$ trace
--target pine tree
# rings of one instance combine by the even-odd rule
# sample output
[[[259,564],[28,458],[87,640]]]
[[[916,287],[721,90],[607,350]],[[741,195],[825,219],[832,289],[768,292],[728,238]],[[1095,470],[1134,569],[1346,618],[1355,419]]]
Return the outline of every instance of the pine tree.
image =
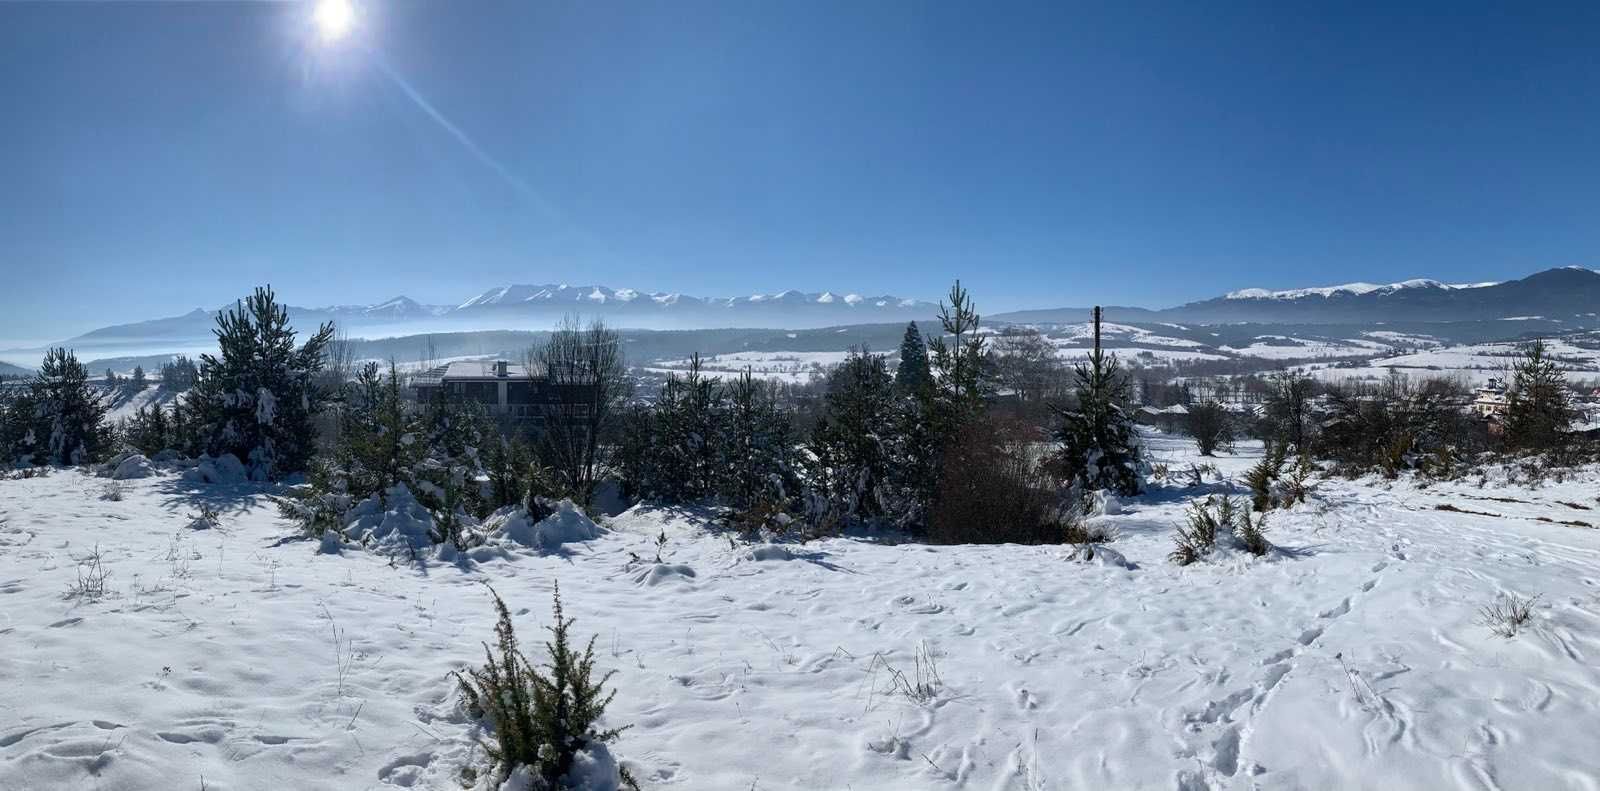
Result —
[[[655,466],[660,481],[658,494],[679,502],[693,501],[709,496],[716,491],[716,467],[720,454],[716,446],[720,433],[717,427],[717,414],[721,407],[721,392],[715,380],[703,376],[700,355],[693,354],[685,377],[670,375],[658,407],[660,454]]]
[[[729,505],[741,512],[761,508],[785,512],[799,488],[796,472],[798,463],[790,420],[778,406],[774,385],[754,379],[749,369],[725,388],[726,417],[723,421],[723,436],[718,444],[722,459],[721,492]]]
[[[0,387],[0,469],[8,468],[20,463],[32,463],[35,446],[36,407],[31,387]]]
[[[1512,381],[1508,393],[1508,402],[1504,428],[1506,440],[1511,447],[1525,449],[1549,449],[1558,447],[1564,442],[1566,433],[1576,415],[1564,373],[1550,356],[1545,341],[1538,339],[1526,345],[1515,364]]]
[[[1062,423],[1055,436],[1063,446],[1059,457],[1063,472],[1070,482],[1086,491],[1104,489],[1127,497],[1140,492],[1140,453],[1135,425],[1127,410],[1130,395],[1128,379],[1114,355],[1106,355],[1101,348],[1101,308],[1095,307],[1093,313],[1094,346],[1087,364],[1076,365],[1076,408],[1058,410]]]
[[[123,432],[127,443],[142,454],[152,456],[170,447],[172,438],[165,412],[158,403],[139,407],[131,418],[127,421]]]
[[[136,366],[128,383],[130,388],[136,391],[142,391],[147,385],[146,375],[142,366]]]
[[[111,435],[105,420],[106,410],[98,394],[89,388],[87,371],[71,352],[61,347],[48,350],[32,388],[34,419],[30,444],[36,464],[82,464],[101,459],[110,449]]]
[[[172,362],[163,364],[161,368],[161,379],[160,386],[162,390],[172,392],[182,392],[192,387],[198,378],[198,370],[194,362],[187,357],[179,354]]]
[[[501,507],[525,503],[529,490],[529,475],[533,462],[531,453],[526,445],[518,438],[490,438],[485,450],[484,465],[489,483],[488,501],[485,509],[491,511]]]
[[[199,434],[199,427],[192,415],[193,409],[185,405],[184,399],[180,397],[173,400],[169,425],[170,447],[185,457],[195,457],[201,454],[201,440]]]
[[[383,493],[399,483],[413,484],[412,473],[427,451],[420,422],[409,412],[402,396],[396,367],[391,363],[387,376],[375,361],[362,368],[346,394],[344,418],[341,422],[341,434],[333,455],[333,470],[323,471],[343,478],[342,488],[357,500]]]
[[[927,526],[939,496],[945,456],[965,427],[982,414],[986,395],[991,391],[990,372],[986,361],[985,340],[979,333],[980,317],[968,292],[956,281],[949,294],[949,305],[941,303],[941,336],[930,343],[932,354],[927,386],[909,392],[897,387],[903,395],[879,418],[885,434],[882,451],[889,461],[875,498],[885,516],[898,526],[919,532]]]
[[[902,394],[915,395],[924,393],[933,386],[927,347],[915,322],[908,322],[900,348],[899,366],[895,375],[895,384]]]
[[[879,498],[887,514],[896,526],[918,532],[927,526],[938,494],[941,464],[952,438],[937,435],[935,416],[937,408],[936,395],[931,389],[917,395],[902,395],[891,407],[885,449],[890,461],[882,494]]]
[[[434,509],[461,510],[485,515],[490,508],[479,490],[470,484],[486,471],[486,460],[480,449],[499,443],[491,437],[487,416],[481,404],[438,392],[424,407],[420,420],[421,438],[425,459],[412,476],[433,485],[424,488],[449,494],[448,502],[440,498],[437,502],[424,497],[423,502]]]
[[[313,417],[327,397],[313,380],[323,365],[325,350],[333,335],[333,324],[324,324],[299,347],[295,346],[296,333],[289,325],[286,308],[278,304],[270,287],[265,287],[217,318],[218,326],[215,330],[221,355],[202,354],[198,381],[190,397],[208,452],[219,455],[229,452],[244,461],[255,479],[269,479],[304,469],[314,450]]]
[[[938,375],[939,385],[956,421],[980,409],[986,390],[984,363],[985,339],[978,333],[980,318],[968,293],[957,280],[949,293],[950,305],[940,304],[940,318],[944,335],[932,341],[932,367]],[[948,429],[953,433],[955,425]]]
[[[656,465],[660,457],[660,421],[658,417],[659,403],[655,408],[641,404],[632,405],[624,410],[619,418],[618,443],[615,452],[614,461],[620,481],[621,495],[627,500],[634,500],[659,497],[660,477]]]
[[[882,357],[860,349],[853,349],[846,361],[833,371],[829,378],[822,417],[814,428],[809,444],[815,460],[814,482],[841,515],[871,519],[884,515],[882,488],[887,481],[891,464],[885,434],[890,429],[895,404],[893,383]]]

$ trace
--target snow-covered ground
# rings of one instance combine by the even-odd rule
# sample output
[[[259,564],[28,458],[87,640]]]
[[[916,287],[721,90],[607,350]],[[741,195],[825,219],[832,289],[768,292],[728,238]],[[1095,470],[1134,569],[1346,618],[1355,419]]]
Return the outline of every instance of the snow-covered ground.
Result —
[[[719,379],[736,378],[748,369],[754,378],[797,384],[803,384],[814,378],[826,377],[833,368],[843,363],[849,357],[850,351],[801,352],[787,351],[746,351],[701,357],[702,374],[709,378]],[[660,374],[674,373],[680,376],[687,372],[691,361],[687,359],[652,362],[645,370]],[[898,360],[898,354],[891,355],[887,352],[872,352],[879,356],[889,356],[891,364]]]
[[[1102,350],[1104,354],[1115,355],[1122,361],[1159,362],[1230,359],[1225,355],[1191,349],[1155,349],[1132,347],[1104,346]],[[1083,362],[1089,359],[1093,347],[1056,347],[1056,358],[1069,363]]]
[[[1258,336],[1256,341],[1246,346],[1236,348],[1227,346],[1218,347],[1223,350],[1244,356],[1265,359],[1281,359],[1374,356],[1392,348],[1389,344],[1357,339],[1350,339],[1340,342],[1332,342],[1270,335]]]
[[[1600,787],[1600,531],[1566,523],[1600,524],[1594,468],[1575,481],[1533,489],[1494,479],[1420,488],[1412,483],[1319,481],[1311,502],[1268,519],[1279,552],[1258,560],[1238,555],[1180,569],[1165,560],[1185,504],[1224,485],[1158,487],[1101,519],[1121,533],[1097,562],[1075,561],[1068,547],[935,546],[845,537],[774,550],[731,544],[691,511],[638,507],[608,521],[608,533],[548,554],[510,550],[473,565],[392,563],[377,553],[316,554],[255,486],[195,486],[170,474],[126,483],[122,501],[100,500],[106,481],[74,471],[0,482],[0,789],[462,789],[461,766],[484,764],[448,672],[481,662],[494,623],[485,582],[506,598],[530,652],[548,621],[550,589],[558,579],[577,634],[596,634],[600,666],[619,670],[609,724],[633,724],[613,749],[647,788],[713,789],[1406,788],[1580,789]],[[1539,596],[1533,627],[1509,640],[1478,623],[1478,609],[1503,593]],[[65,596],[98,545],[110,595],[95,601]],[[896,671],[915,684],[918,652],[932,656],[938,677],[924,701],[895,688]],[[1176,469],[1197,460],[1188,441],[1154,435],[1152,453]],[[219,530],[188,529],[201,502],[222,511]],[[1217,464],[1235,478],[1260,452],[1247,446]],[[665,565],[652,564],[654,537],[666,531]]]
[[[1524,350],[1524,344],[1509,342],[1445,346],[1418,352],[1377,358],[1361,366],[1332,368],[1302,365],[1302,370],[1325,380],[1334,381],[1346,378],[1382,379],[1392,367],[1415,378],[1437,377],[1454,378],[1481,385],[1491,379],[1509,379],[1516,361]],[[1546,341],[1549,354],[1563,370],[1569,381],[1580,382],[1600,378],[1600,349],[1576,345],[1564,339]]]
[[[159,385],[150,385],[140,390],[131,392],[126,388],[120,388],[105,395],[103,402],[107,408],[106,418],[111,424],[133,417],[139,409],[152,405],[170,406],[174,399],[173,393],[160,390]]]

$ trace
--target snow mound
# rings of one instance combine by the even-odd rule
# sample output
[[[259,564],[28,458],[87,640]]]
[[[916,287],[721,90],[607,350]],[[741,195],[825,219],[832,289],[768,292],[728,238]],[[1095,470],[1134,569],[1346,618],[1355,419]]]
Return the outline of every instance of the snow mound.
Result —
[[[1130,569],[1136,569],[1137,565],[1127,560],[1125,556],[1116,550],[1097,544],[1082,544],[1075,548],[1069,557],[1072,561],[1107,567]]]
[[[784,546],[771,544],[763,544],[751,548],[743,555],[746,559],[754,561],[786,561],[795,559],[794,553]]]
[[[356,505],[346,516],[346,537],[356,541],[371,541],[380,547],[395,548],[425,549],[431,547],[434,523],[431,515],[404,484],[397,484],[385,492],[382,497],[373,496]]]
[[[604,743],[592,742],[576,753],[571,767],[561,783],[562,787],[583,791],[619,791],[622,787],[620,766]]]
[[[127,457],[118,463],[111,475],[112,480],[124,480],[150,477],[154,472],[153,466],[150,460],[142,454],[134,454]]]
[[[1116,494],[1106,490],[1095,490],[1088,497],[1087,515],[1092,516],[1107,516],[1120,515],[1124,513],[1124,508],[1121,500]]]
[[[647,568],[635,572],[633,578],[634,584],[645,587],[653,587],[669,581],[687,582],[697,576],[692,568],[686,565],[676,564],[656,563]]]
[[[526,509],[520,506],[509,506],[499,509],[488,517],[485,524],[489,537],[550,551],[566,543],[594,540],[606,532],[588,517],[569,500],[562,500],[554,513],[536,523],[531,523]]]
[[[202,455],[194,468],[185,472],[183,479],[188,482],[214,484],[235,484],[245,482],[249,477],[242,462],[232,454],[224,454],[218,457]]]

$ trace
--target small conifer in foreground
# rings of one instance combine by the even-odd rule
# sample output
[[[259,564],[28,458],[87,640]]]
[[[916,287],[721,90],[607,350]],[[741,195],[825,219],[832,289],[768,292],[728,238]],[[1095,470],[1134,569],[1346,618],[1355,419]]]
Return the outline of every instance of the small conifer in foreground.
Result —
[[[569,630],[574,620],[564,617],[558,583],[553,594],[554,625],[546,627],[553,639],[544,643],[550,660],[542,669],[529,661],[520,648],[505,602],[490,587],[498,617],[495,647],[484,644],[486,663],[482,668],[455,674],[469,711],[489,720],[496,743],[483,745],[496,764],[502,780],[520,766],[528,766],[547,788],[558,788],[571,769],[578,754],[592,744],[607,744],[615,741],[628,726],[599,730],[597,724],[616,693],[603,689],[616,670],[594,679],[593,636],[581,654],[569,643]],[[638,788],[625,769],[620,776],[625,786]]]

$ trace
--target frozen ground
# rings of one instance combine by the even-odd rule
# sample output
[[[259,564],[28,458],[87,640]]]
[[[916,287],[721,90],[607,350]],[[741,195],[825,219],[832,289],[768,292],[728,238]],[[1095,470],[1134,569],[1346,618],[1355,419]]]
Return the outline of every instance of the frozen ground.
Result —
[[[172,475],[127,482],[122,501],[100,500],[105,481],[72,471],[0,485],[0,789],[461,789],[460,767],[483,762],[447,673],[479,661],[493,625],[485,581],[507,598],[529,649],[547,621],[551,584],[559,580],[578,633],[596,635],[601,666],[619,669],[610,723],[634,723],[614,749],[647,788],[756,789],[1372,788],[1600,789],[1600,532],[1565,522],[1600,524],[1595,469],[1578,481],[1531,489],[1493,479],[1420,489],[1409,483],[1321,481],[1311,503],[1272,517],[1269,536],[1284,550],[1262,560],[1234,557],[1180,569],[1165,561],[1173,528],[1186,502],[1219,486],[1160,488],[1105,519],[1122,533],[1099,562],[1077,562],[1065,547],[935,547],[845,538],[759,552],[707,532],[695,513],[638,508],[610,521],[610,533],[548,555],[519,549],[473,565],[396,563],[372,552],[320,555],[297,539],[256,487],[192,487]],[[1478,608],[1504,592],[1539,596],[1533,628],[1506,640],[1478,623]],[[111,576],[100,600],[65,597],[96,545]],[[895,671],[915,684],[917,653],[932,654],[938,678],[922,701],[895,689]],[[1154,437],[1153,452],[1177,467],[1194,460],[1188,441]],[[188,529],[201,501],[222,510],[220,530]],[[1218,465],[1236,476],[1259,450],[1246,449]],[[654,555],[654,535],[667,532],[665,565],[632,561]]]

